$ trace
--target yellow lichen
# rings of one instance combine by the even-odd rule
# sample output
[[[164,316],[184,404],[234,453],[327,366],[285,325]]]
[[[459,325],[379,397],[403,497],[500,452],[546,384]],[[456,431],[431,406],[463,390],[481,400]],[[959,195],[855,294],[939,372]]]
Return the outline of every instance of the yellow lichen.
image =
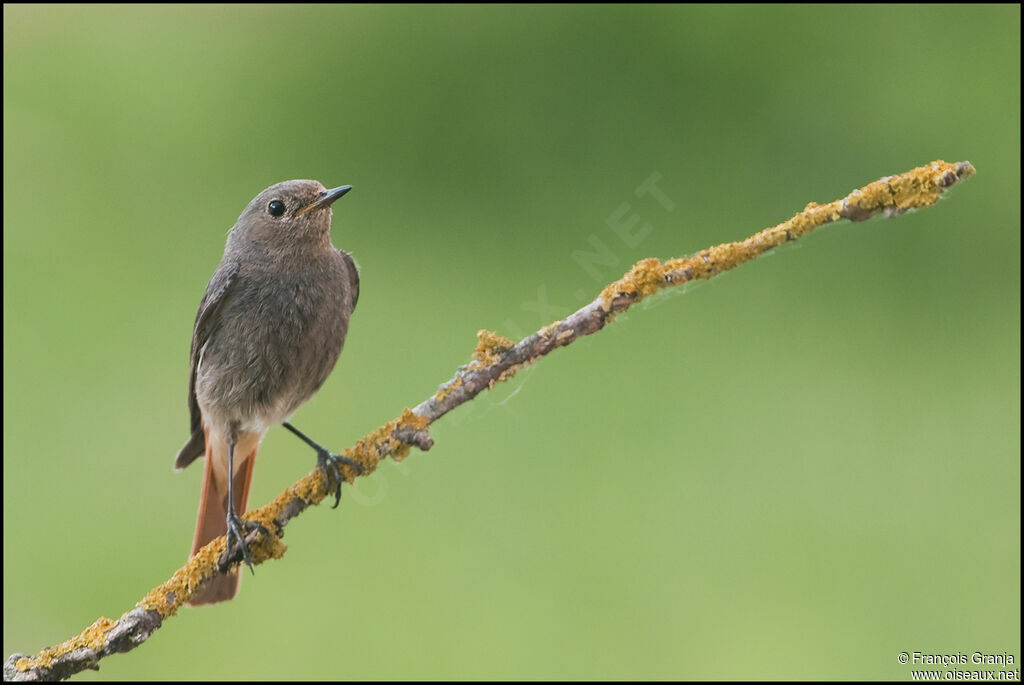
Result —
[[[225,536],[215,539],[196,552],[170,579],[153,589],[137,603],[137,607],[158,612],[163,619],[173,616],[181,606],[195,595],[204,582],[216,575],[226,543]],[[322,470],[317,468],[282,493],[267,505],[246,513],[243,518],[261,523],[270,534],[260,536],[249,548],[253,564],[257,565],[269,559],[282,557],[287,547],[277,533],[277,521],[281,519],[287,507],[297,498],[312,506],[323,500],[326,494]],[[391,452],[396,460],[408,453],[408,445],[404,445],[392,436],[396,429],[424,430],[430,425],[429,419],[406,408],[399,417],[371,432],[344,454],[362,465],[364,474],[372,472],[380,458],[379,446]],[[79,635],[57,646],[43,650],[33,658],[23,658],[16,663],[19,670],[51,667],[55,659],[70,651],[84,647],[99,650],[106,646],[106,634],[116,623],[110,619],[102,617]],[[355,473],[344,466],[346,479],[352,482]]]
[[[742,241],[722,244],[705,249],[689,257],[671,259],[662,264],[655,259],[646,259],[636,263],[626,275],[603,290],[599,299],[602,308],[609,312],[615,298],[626,295],[637,301],[652,294],[662,287],[692,280],[707,279],[744,263],[785,242],[799,238],[827,223],[852,215],[866,218],[883,209],[890,208],[900,212],[933,204],[956,179],[972,175],[976,171],[969,163],[951,164],[939,160],[896,176],[883,178],[849,194],[846,198],[824,205],[811,202],[799,213],[785,222],[764,230]]]
[[[542,338],[546,338],[550,336],[561,325],[562,321],[555,321],[542,328],[537,332],[538,336]]]
[[[407,407],[396,421],[396,428],[400,428],[417,431],[426,429],[430,424],[430,420],[426,417],[417,414]],[[391,457],[394,461],[399,462],[405,459],[410,454],[410,445],[405,443],[400,443],[398,447],[392,451]]]
[[[362,476],[372,473],[380,459],[381,452],[390,454],[393,460],[402,461],[409,453],[409,447],[393,437],[395,430],[402,428],[413,430],[423,430],[429,426],[431,420],[415,413],[407,407],[399,417],[379,427],[364,437],[353,447],[345,451],[345,456],[358,462],[363,468]],[[354,477],[348,480],[353,482]]]
[[[889,207],[902,211],[929,206],[937,201],[943,192],[959,177],[965,177],[973,174],[975,170],[969,163],[962,166],[959,175],[957,171],[958,167],[941,160],[936,160],[930,164],[919,167],[905,173],[880,179],[864,187],[857,193],[851,194],[850,203],[864,211],[875,211],[881,208]]]
[[[281,558],[288,547],[276,533],[277,523],[294,500],[298,499],[310,506],[318,504],[327,494],[323,471],[317,468],[279,495],[269,504],[246,513],[244,519],[261,523],[270,535],[260,535],[249,548],[253,564],[257,565],[269,559]],[[151,591],[138,603],[139,607],[155,610],[165,618],[173,614],[186,601],[191,598],[203,583],[216,574],[227,540],[222,536],[212,541],[201,549],[165,583]],[[345,456],[358,462],[363,468],[363,476],[372,473],[380,459],[379,445],[399,455],[404,447],[391,435],[398,427],[421,430],[430,426],[427,418],[405,409],[399,417],[379,427],[345,452]],[[355,470],[342,466],[344,476],[348,482],[354,482]]]
[[[629,295],[634,297],[638,300],[653,294],[664,284],[664,271],[663,266],[657,258],[647,258],[638,262],[620,279],[604,288],[599,297],[605,311],[609,311],[612,300],[621,295]]]
[[[107,645],[107,633],[116,623],[111,618],[101,617],[78,635],[58,645],[43,650],[33,658],[24,658],[17,661],[16,666],[20,672],[35,668],[49,668],[53,666],[54,660],[77,649],[86,648],[96,651],[102,650]]]
[[[430,426],[430,421],[427,417],[417,414],[407,407],[400,416],[398,422],[400,427],[416,430],[422,430]]]
[[[511,340],[487,329],[482,329],[477,332],[478,339],[478,343],[472,354],[472,358],[481,365],[488,366],[497,363],[501,358],[502,353],[514,347],[515,343]]]
[[[489,388],[492,389],[497,383],[504,382],[511,378],[519,371],[533,363],[533,360],[529,360],[513,365],[502,371],[502,372],[497,379],[490,381]]]
[[[456,376],[453,380],[440,387],[438,391],[434,394],[433,399],[437,402],[443,402],[451,393],[462,385],[463,381],[461,376]]]
[[[194,554],[185,565],[176,571],[169,580],[152,590],[137,603],[137,607],[158,612],[163,619],[176,613],[177,609],[194,595],[205,581],[214,576],[217,572],[220,558],[226,545],[226,539],[222,536],[213,540]],[[253,553],[254,563],[261,563],[267,556],[258,552],[261,545],[254,545],[249,548]],[[250,518],[251,514],[247,514],[245,518]]]

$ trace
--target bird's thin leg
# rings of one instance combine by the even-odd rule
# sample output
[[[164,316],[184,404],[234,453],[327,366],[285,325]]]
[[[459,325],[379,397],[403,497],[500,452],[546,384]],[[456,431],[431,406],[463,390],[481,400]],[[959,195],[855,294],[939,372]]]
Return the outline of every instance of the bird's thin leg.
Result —
[[[232,538],[236,540],[241,549],[243,558],[250,570],[254,575],[254,570],[250,553],[245,540],[245,533],[256,530],[260,530],[266,533],[266,529],[258,522],[241,519],[234,510],[233,485],[234,478],[233,457],[235,443],[232,439],[229,443],[228,458],[228,508],[226,518],[226,539],[225,555],[229,555],[232,547]]]
[[[340,501],[341,493],[342,475],[338,463],[346,464],[356,470],[357,474],[361,474],[364,470],[359,463],[345,456],[333,454],[304,434],[288,422],[284,422],[283,426],[293,433],[316,451],[318,468],[323,469],[328,491],[334,493],[336,501],[332,508],[337,508]]]

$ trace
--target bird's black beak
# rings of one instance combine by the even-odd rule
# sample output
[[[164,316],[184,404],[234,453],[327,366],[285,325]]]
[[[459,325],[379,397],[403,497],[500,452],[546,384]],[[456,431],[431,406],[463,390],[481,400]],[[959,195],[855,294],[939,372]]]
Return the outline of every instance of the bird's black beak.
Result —
[[[297,212],[298,215],[315,210],[328,207],[335,201],[354,188],[350,185],[346,185],[335,188],[326,190],[320,193],[309,205]]]

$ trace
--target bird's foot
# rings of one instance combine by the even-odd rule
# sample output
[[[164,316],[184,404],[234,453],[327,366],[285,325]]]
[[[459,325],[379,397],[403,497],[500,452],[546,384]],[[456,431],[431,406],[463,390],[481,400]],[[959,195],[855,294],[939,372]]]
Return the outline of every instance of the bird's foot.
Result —
[[[267,529],[259,522],[242,519],[231,510],[226,517],[227,530],[226,534],[227,542],[223,559],[230,558],[234,553],[234,546],[240,547],[244,563],[249,567],[250,571],[254,574],[252,559],[246,540],[246,535],[251,532],[259,530],[263,535],[269,535]]]
[[[335,503],[332,508],[337,508],[340,502],[341,494],[341,485],[344,480],[339,464],[345,464],[356,470],[357,475],[362,475],[363,467],[357,462],[345,456],[332,454],[322,447],[317,447],[317,464],[324,474],[327,492],[335,494]]]

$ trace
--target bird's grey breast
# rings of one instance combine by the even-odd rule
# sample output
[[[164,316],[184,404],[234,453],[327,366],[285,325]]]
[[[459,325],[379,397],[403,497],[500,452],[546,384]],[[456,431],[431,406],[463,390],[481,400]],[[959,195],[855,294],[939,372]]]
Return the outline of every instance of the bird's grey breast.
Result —
[[[344,343],[352,307],[351,289],[346,263],[335,250],[329,255],[322,255],[295,265],[254,261],[242,265],[218,316],[218,324],[201,351],[197,373],[197,399],[227,419],[257,428],[283,421],[321,386],[337,361]]]

